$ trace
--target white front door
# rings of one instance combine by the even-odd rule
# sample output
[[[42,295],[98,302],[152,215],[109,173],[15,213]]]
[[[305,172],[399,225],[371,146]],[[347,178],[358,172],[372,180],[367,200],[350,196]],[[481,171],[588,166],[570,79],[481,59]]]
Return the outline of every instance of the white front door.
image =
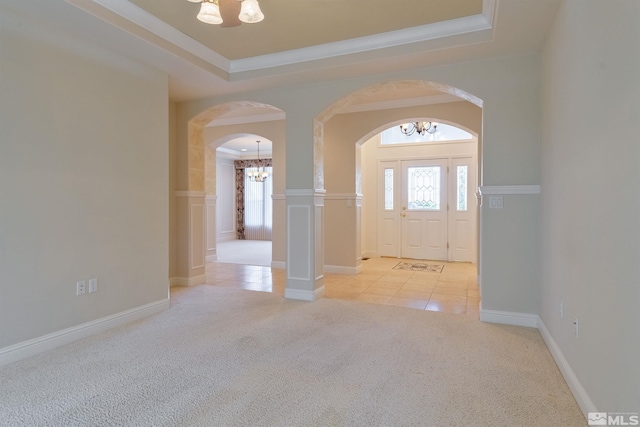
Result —
[[[401,162],[402,185],[401,242],[401,258],[440,260],[448,260],[447,241],[447,234],[448,230],[447,221],[447,159],[434,159],[432,160],[413,160]]]
[[[379,163],[379,191],[378,196],[380,201],[378,239],[378,252],[379,256],[447,261],[458,261],[475,262],[476,244],[476,225],[477,209],[473,191],[475,187],[475,164],[472,157],[442,159],[383,161]]]

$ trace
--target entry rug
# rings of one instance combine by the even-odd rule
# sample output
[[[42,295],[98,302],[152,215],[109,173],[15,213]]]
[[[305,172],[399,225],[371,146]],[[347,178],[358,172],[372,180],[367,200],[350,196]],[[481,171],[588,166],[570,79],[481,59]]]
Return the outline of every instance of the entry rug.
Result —
[[[407,263],[401,262],[396,265],[393,269],[403,270],[418,271],[425,271],[432,272],[441,273],[445,265],[432,264],[418,263]]]

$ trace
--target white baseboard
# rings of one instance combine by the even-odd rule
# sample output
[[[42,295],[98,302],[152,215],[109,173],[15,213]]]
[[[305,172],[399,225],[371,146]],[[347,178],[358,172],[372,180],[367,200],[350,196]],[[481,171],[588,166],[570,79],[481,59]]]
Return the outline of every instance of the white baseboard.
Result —
[[[272,261],[271,264],[271,268],[282,269],[286,269],[286,262],[284,261]]]
[[[559,347],[553,338],[540,317],[538,317],[538,329],[544,340],[550,352],[562,374],[586,419],[589,412],[599,412],[587,394]]]
[[[201,276],[196,276],[188,278],[180,277],[174,277],[170,278],[170,287],[188,287],[203,284],[206,282],[206,275],[199,275]]]
[[[510,312],[495,310],[483,309],[481,303],[480,308],[480,320],[485,322],[520,326],[536,328],[538,327],[538,315],[525,313]]]
[[[285,298],[290,299],[306,301],[314,301],[320,298],[324,295],[325,289],[323,285],[313,291],[293,289],[289,288],[285,288]]]
[[[228,232],[224,232],[218,235],[216,239],[217,242],[227,242],[237,240],[237,233],[234,229],[234,231]]]
[[[338,266],[332,265],[324,265],[324,272],[326,273],[345,274],[357,274],[362,271],[362,265],[360,265],[356,267]]]
[[[480,320],[486,322],[496,323],[537,328],[569,387],[586,419],[589,412],[598,412],[595,406],[585,390],[582,386],[564,355],[539,316],[525,313],[508,312],[502,311],[484,309],[480,308]]]
[[[170,303],[168,298],[108,316],[36,338],[7,347],[0,349],[0,367],[41,353],[115,327],[158,313],[167,309]]]
[[[362,258],[377,258],[378,256],[378,252],[376,251],[364,251],[362,254]]]

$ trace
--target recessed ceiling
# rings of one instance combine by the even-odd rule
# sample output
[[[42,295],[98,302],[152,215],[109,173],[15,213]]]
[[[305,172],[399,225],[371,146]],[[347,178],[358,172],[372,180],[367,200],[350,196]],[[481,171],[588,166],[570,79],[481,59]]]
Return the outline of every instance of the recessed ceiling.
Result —
[[[218,151],[236,156],[242,158],[257,158],[258,150],[258,143],[255,141],[260,141],[259,145],[260,151],[260,158],[272,158],[272,141],[257,135],[249,134],[244,135],[234,137],[217,148]]]
[[[286,87],[290,85],[394,73],[402,80],[404,70],[414,70],[499,56],[529,54],[539,50],[561,0],[259,0],[266,19],[259,23],[227,27],[204,24],[196,19],[199,4],[183,0],[1,0],[0,5],[0,22],[6,27],[74,49],[81,43],[96,56],[96,44],[156,68],[168,74],[170,100],[176,102]],[[219,0],[226,4],[235,0]],[[415,98],[422,94],[409,94]]]
[[[230,60],[242,59],[354,39],[477,15],[482,14],[482,0],[273,0],[261,0],[260,6],[265,16],[264,21],[254,24],[244,24],[234,27],[205,24],[195,19],[201,5],[183,0],[130,0],[131,2],[193,39]],[[220,9],[228,3],[220,2]]]

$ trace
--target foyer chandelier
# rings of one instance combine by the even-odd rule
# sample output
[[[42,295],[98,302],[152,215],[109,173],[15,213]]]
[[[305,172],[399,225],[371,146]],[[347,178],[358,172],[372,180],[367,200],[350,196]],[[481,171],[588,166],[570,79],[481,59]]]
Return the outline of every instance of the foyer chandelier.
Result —
[[[258,146],[258,161],[257,159],[258,166],[257,170],[253,171],[247,171],[247,175],[249,179],[255,182],[265,182],[269,174],[264,168],[260,159],[259,145],[260,141],[259,140],[255,142],[257,142]]]
[[[222,24],[223,20],[220,10],[220,3],[227,4],[231,8],[236,1],[242,3],[238,17],[239,20],[246,23],[256,23],[261,21],[264,19],[264,15],[260,9],[259,4],[257,0],[186,0],[195,3],[201,3],[201,7],[197,17],[198,20],[208,24]]]
[[[437,128],[438,124],[434,122],[414,122],[412,123],[405,123],[400,125],[400,129],[403,134],[409,136],[413,135],[416,132],[423,137],[426,134],[433,134],[437,132]]]

